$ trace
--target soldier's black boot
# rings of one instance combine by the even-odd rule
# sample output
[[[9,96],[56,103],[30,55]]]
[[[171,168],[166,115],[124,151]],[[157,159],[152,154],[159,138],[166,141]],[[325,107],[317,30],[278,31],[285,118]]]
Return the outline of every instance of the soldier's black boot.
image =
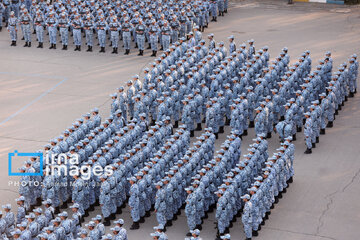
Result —
[[[150,42],[147,48],[147,49],[151,49],[151,45]]]
[[[175,121],[174,128],[178,128],[178,121]]]
[[[316,148],[316,143],[312,143],[312,148]]]
[[[217,22],[217,17],[213,18],[216,20],[213,21]]]
[[[221,240],[221,237],[219,231],[217,230],[216,236],[215,240]]]
[[[302,131],[302,127],[297,127],[297,132],[301,132]]]
[[[254,128],[254,121],[250,121],[249,126],[249,128]]]
[[[136,42],[135,44],[135,48],[138,48],[138,44]]]
[[[354,97],[354,93],[352,92],[350,92],[349,96],[350,98]]]
[[[341,104],[338,105],[338,110],[341,111],[342,109]]]
[[[104,224],[103,222],[104,226],[110,226],[111,224],[110,223],[110,219],[111,218],[107,217],[105,218],[104,219]]]
[[[115,54],[118,54],[118,48],[116,46],[115,50]]]
[[[78,46],[76,46],[74,50],[75,51],[79,50],[78,49]]]
[[[144,217],[141,217],[139,221],[139,223],[144,223],[145,221]]]
[[[198,123],[197,126],[196,131],[201,131],[202,130],[201,123]]]
[[[115,48],[113,48],[112,54],[115,54]]]
[[[41,48],[41,44],[40,41],[37,47],[37,48]]]
[[[94,205],[92,205],[89,207],[89,211],[94,211]]]
[[[129,49],[126,49],[124,55],[128,55],[130,51]]]
[[[14,42],[13,40],[10,46],[14,46]]]
[[[316,137],[316,143],[319,143],[319,137]]]
[[[142,50],[139,50],[138,56],[142,56]]]
[[[88,52],[92,52],[93,51],[92,48],[94,47],[90,46],[90,51]]]
[[[303,153],[307,154],[311,154],[312,153],[312,149],[307,148],[305,152]]]
[[[230,125],[230,119],[226,118],[226,120],[225,125],[228,126]]]
[[[116,214],[114,213],[113,212],[110,216],[111,221],[112,220],[116,219]]]
[[[84,217],[88,217],[89,215],[88,210],[85,210],[85,212]]]
[[[81,51],[81,46],[78,46],[78,51]]]
[[[31,42],[28,42],[28,47],[31,47]]]
[[[349,101],[348,100],[348,97],[346,95],[345,97],[345,102]]]
[[[221,126],[219,130],[219,133],[224,133],[224,126]]]
[[[295,134],[291,137],[293,137],[293,141],[296,141],[296,134]]]
[[[268,132],[266,138],[268,138],[268,139],[272,137],[272,136],[271,132]]]
[[[284,121],[285,120],[284,116],[281,116],[280,119],[280,121]]]
[[[27,41],[23,47],[28,47],[28,43]]]
[[[338,115],[339,114],[337,109],[336,111],[335,109],[335,115]]]
[[[191,130],[190,133],[190,137],[194,137],[194,130]]]
[[[248,135],[248,130],[244,130],[243,135],[246,136]]]
[[[157,53],[157,51],[154,51],[154,57],[156,57]]]
[[[64,202],[62,206],[61,205],[61,209],[65,209],[68,208],[67,202]]]
[[[292,175],[288,181],[288,183],[292,183],[293,182],[293,178]],[[267,212],[269,213],[271,212]],[[270,215],[271,214],[269,214],[269,215]]]
[[[60,212],[60,208],[59,207],[55,207],[54,215],[55,214],[61,213]]]
[[[145,217],[150,217],[151,215],[150,211],[148,211],[145,213]]]
[[[218,139],[218,133],[215,133],[216,139]]]
[[[53,49],[56,49],[56,44],[53,44]]]

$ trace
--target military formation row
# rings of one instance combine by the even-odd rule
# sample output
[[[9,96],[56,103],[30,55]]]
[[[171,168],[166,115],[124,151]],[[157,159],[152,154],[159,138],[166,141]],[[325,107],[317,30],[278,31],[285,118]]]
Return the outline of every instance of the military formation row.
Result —
[[[357,85],[356,81],[358,73],[358,63],[355,54],[350,57],[349,63],[345,62],[339,67],[338,71],[331,75],[332,65],[332,60],[328,51],[324,60],[320,62],[316,70],[309,74],[309,77],[304,79],[304,84],[301,85],[301,90],[295,90],[295,97],[291,97],[284,106],[286,110],[283,119],[285,120],[280,122],[274,127],[279,134],[281,139],[292,136],[296,139],[296,131],[301,132],[304,124],[305,142],[308,149],[304,152],[309,154],[319,141],[320,134],[325,134],[325,127],[332,127],[335,116],[342,107],[349,97],[353,97],[356,92]],[[269,113],[269,119],[277,113],[274,110],[274,105],[263,106],[262,114]],[[262,120],[257,124],[265,125]]]
[[[5,240],[12,239],[32,240],[33,239],[43,240],[76,239],[108,239],[127,240],[127,231],[122,227],[125,222],[121,219],[114,222],[115,226],[111,230],[114,235],[114,239],[111,234],[105,235],[105,227],[102,222],[101,224],[102,216],[98,215],[92,219],[92,221],[85,225],[88,230],[82,227],[83,217],[79,210],[79,205],[75,203],[75,204],[69,208],[72,208],[73,213],[71,218],[66,211],[61,212],[55,217],[54,209],[52,206],[52,201],[49,199],[43,202],[44,212],[42,208],[37,208],[32,212],[25,215],[26,211],[24,205],[25,200],[23,196],[17,199],[18,211],[15,221],[14,213],[11,212],[11,205],[9,204],[3,206],[5,213],[4,219],[2,216],[3,214],[0,210],[0,237]]]
[[[100,52],[105,52],[106,40],[108,34],[114,53],[118,53],[119,40],[123,40],[125,54],[130,54],[131,40],[135,41],[135,48],[139,48],[139,55],[143,55],[146,42],[150,43],[148,49],[152,49],[154,57],[158,49],[159,42],[162,50],[167,50],[171,43],[177,42],[181,37],[182,41],[187,37],[192,45],[196,45],[201,37],[201,33],[210,21],[217,21],[217,16],[224,16],[228,7],[228,0],[186,1],[158,1],[154,2],[148,1],[116,1],[98,3],[94,0],[86,3],[79,3],[73,2],[69,3],[59,2],[50,3],[32,1],[31,5],[22,4],[19,8],[19,3],[12,3],[6,0],[0,6],[0,17],[4,17],[12,42],[11,46],[16,46],[18,25],[20,26],[25,43],[24,47],[31,47],[31,27],[39,43],[38,48],[43,48],[44,33],[47,28],[50,44],[50,49],[56,49],[58,30],[60,35],[63,50],[67,50],[69,42],[69,32],[71,32],[76,51],[81,51],[83,32],[88,52],[92,52],[94,35],[97,35],[98,44],[101,48]]]

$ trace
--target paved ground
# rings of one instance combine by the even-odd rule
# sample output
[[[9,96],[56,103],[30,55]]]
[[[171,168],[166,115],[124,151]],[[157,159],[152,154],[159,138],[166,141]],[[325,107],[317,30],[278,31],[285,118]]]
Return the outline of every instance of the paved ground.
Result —
[[[10,184],[18,178],[7,176],[7,153],[16,149],[22,152],[37,150],[52,138],[58,135],[76,119],[93,107],[100,107],[102,116],[107,116],[109,112],[109,94],[152,61],[147,50],[145,57],[113,55],[108,50],[105,54],[42,49],[30,48],[22,48],[22,41],[18,47],[9,47],[9,35],[4,31],[0,35],[0,158],[2,162],[0,173],[2,181],[0,182],[1,204],[9,202],[14,205],[13,199],[18,196],[17,188]],[[301,134],[296,143],[295,178],[288,191],[276,206],[257,239],[328,239],[349,240],[358,239],[360,220],[360,151],[358,139],[360,132],[360,94],[348,102],[337,118],[334,127],[323,136],[312,155],[304,155],[305,145]],[[311,50],[313,63],[322,58],[326,50],[332,50],[335,68],[354,52],[359,55],[360,13],[359,8],[334,5],[297,3],[289,7],[284,1],[247,1],[233,3],[228,15],[216,23],[212,23],[203,35],[214,32],[217,41],[226,41],[229,35],[234,34],[237,44],[254,37],[257,48],[268,44],[272,58],[276,56],[284,46],[288,46],[292,61],[306,49]],[[186,219],[183,213],[168,231],[169,239],[182,239],[187,230]],[[129,231],[129,239],[140,239],[149,238],[149,234],[156,223],[155,216],[150,216],[137,232]],[[215,233],[213,221],[215,214],[210,214],[202,232],[203,239],[213,239]],[[238,221],[230,231],[234,239],[243,239],[242,226]],[[270,141],[271,152],[278,147],[279,143],[276,135]],[[249,136],[243,140],[243,153],[253,138]],[[126,228],[130,225],[130,215],[126,212],[120,216],[126,220]],[[216,144],[220,145],[225,138],[224,133]],[[13,169],[20,166],[22,162],[16,161]]]

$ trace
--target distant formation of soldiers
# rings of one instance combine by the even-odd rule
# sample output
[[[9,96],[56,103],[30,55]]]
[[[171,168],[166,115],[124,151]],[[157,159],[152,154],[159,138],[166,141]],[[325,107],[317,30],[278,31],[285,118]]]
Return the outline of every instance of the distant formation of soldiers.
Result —
[[[113,175],[92,176],[88,180],[63,174],[48,174],[44,176],[23,176],[21,182],[41,181],[44,185],[21,185],[19,191],[22,196],[24,211],[36,213],[34,206],[41,204],[41,200],[50,202],[55,215],[60,213],[60,208],[67,208],[67,204],[72,201],[77,205],[76,211],[82,218],[100,204],[105,227],[120,214],[128,198],[133,222],[131,229],[137,229],[154,208],[159,225],[153,237],[157,239],[165,238],[164,232],[184,207],[191,236],[198,237],[202,222],[209,210],[216,209],[218,238],[228,239],[227,231],[236,215],[243,209],[243,220],[247,236],[258,231],[276,199],[284,192],[294,173],[292,168],[294,148],[291,141],[296,139],[296,132],[301,131],[306,117],[304,131],[306,136],[309,129],[325,129],[325,125],[332,126],[333,111],[340,110],[342,103],[355,94],[358,67],[357,56],[353,54],[348,65],[344,64],[332,78],[332,61],[330,52],[312,74],[310,52],[306,51],[294,65],[289,67],[290,58],[286,47],[270,65],[267,46],[255,52],[254,40],[248,40],[249,48],[243,42],[238,50],[233,36],[229,36],[229,52],[222,41],[217,45],[211,33],[208,47],[202,39],[193,47],[190,42],[176,43],[152,63],[150,68],[145,68],[142,82],[137,74],[127,82],[127,88],[119,87],[117,93],[112,94],[111,115],[102,122],[97,108],[86,114],[38,152],[50,154],[79,154],[80,166],[110,166],[114,171]],[[247,135],[247,129],[255,127],[257,139],[241,161],[241,138]],[[274,128],[281,138],[282,146],[272,158],[268,158],[266,138],[270,138]],[[233,128],[227,140],[214,155],[214,143],[227,124]],[[34,157],[25,162],[20,172],[38,172],[41,168],[38,157]],[[205,131],[190,148],[189,143],[195,131],[202,131],[202,123],[205,123]],[[317,96],[330,101],[334,110],[318,111],[319,107],[326,109],[326,100],[319,101]],[[95,229],[96,223],[89,222],[87,226],[90,232]],[[314,128],[312,121],[323,117]],[[86,238],[86,230],[78,229],[76,234],[83,232]],[[57,227],[61,222],[54,221],[53,226]],[[239,201],[239,196],[243,196],[244,202]],[[105,234],[104,239],[112,239]],[[67,217],[59,215],[60,220]],[[324,88],[329,94],[324,95]],[[234,193],[238,196],[234,201]]]
[[[37,48],[43,48],[45,32],[49,35],[50,49],[55,49],[58,41],[57,37],[59,33],[63,51],[68,49],[70,32],[75,46],[74,51],[81,51],[82,37],[86,40],[87,52],[93,52],[94,38],[97,38],[101,53],[105,53],[106,39],[110,40],[113,54],[118,54],[119,40],[123,41],[124,54],[129,55],[131,47],[131,41],[135,42],[135,48],[139,49],[139,56],[142,56],[146,47],[144,43],[148,43],[147,49],[151,49],[153,58],[157,54],[159,42],[162,50],[168,50],[171,44],[188,39],[190,44],[195,46],[201,38],[202,33],[208,26],[209,22],[216,21],[218,16],[224,16],[228,8],[228,0],[217,0],[195,1],[186,0],[178,1],[141,1],[137,0],[127,1],[112,1],[98,2],[94,0],[82,2],[44,1],[27,1],[19,6],[19,2],[15,0],[4,0],[0,5],[0,17],[4,20],[12,41],[11,46],[16,46],[18,29],[20,29],[25,43],[24,47],[31,47],[32,39],[32,33],[36,35],[38,44]]]

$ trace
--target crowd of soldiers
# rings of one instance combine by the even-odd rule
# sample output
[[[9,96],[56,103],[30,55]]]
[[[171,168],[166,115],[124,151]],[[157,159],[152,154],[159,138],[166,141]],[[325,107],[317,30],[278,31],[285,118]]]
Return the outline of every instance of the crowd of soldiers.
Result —
[[[339,70],[332,75],[333,61],[331,57],[331,53],[327,52],[324,60],[320,60],[319,64],[312,73],[311,68],[307,67],[305,73],[300,66],[295,66],[291,68],[293,73],[288,75],[287,82],[282,83],[278,93],[283,98],[272,98],[279,100],[271,102],[267,100],[259,111],[268,114],[268,118],[261,117],[261,121],[262,126],[276,124],[275,129],[279,134],[281,141],[287,137],[292,136],[296,141],[296,132],[301,132],[304,126],[305,142],[307,149],[304,153],[308,154],[312,153],[312,148],[316,148],[316,143],[319,143],[319,136],[325,134],[325,127],[329,128],[333,127],[333,122],[344,104],[348,99],[348,97],[353,97],[356,92],[357,85],[356,81],[358,73],[358,65],[356,53],[351,56],[348,63],[344,62],[339,68]],[[277,122],[279,117],[273,117],[277,115],[284,121]],[[273,94],[276,96],[276,90]],[[278,107],[278,111],[274,110]]]
[[[4,20],[12,41],[11,46],[16,46],[18,29],[20,27],[25,43],[24,47],[31,47],[31,28],[39,44],[37,48],[43,48],[45,29],[49,35],[50,49],[56,49],[58,31],[62,45],[62,50],[67,50],[69,42],[69,31],[72,35],[75,47],[74,51],[81,51],[82,41],[82,34],[86,42],[87,52],[93,52],[94,35],[97,37],[101,53],[105,52],[107,36],[113,49],[112,53],[117,54],[118,50],[119,40],[123,40],[123,46],[126,55],[130,53],[131,41],[135,41],[135,48],[139,49],[139,55],[143,56],[146,41],[150,45],[146,48],[152,50],[152,56],[156,56],[159,42],[162,50],[168,50],[171,43],[188,39],[191,45],[195,46],[201,38],[201,34],[211,21],[217,21],[217,16],[224,16],[228,7],[228,0],[217,0],[195,1],[186,0],[178,1],[142,1],[138,0],[126,1],[109,1],[99,2],[92,0],[83,2],[71,1],[49,1],[39,0],[27,1],[20,5],[18,0],[3,0],[0,4],[0,18]]]
[[[123,87],[118,87],[118,93],[112,94],[111,115],[102,123],[98,108],[80,118],[60,136],[50,141],[40,152],[50,154],[79,154],[81,166],[110,166],[114,171],[113,175],[92,176],[87,181],[77,176],[73,177],[48,173],[43,176],[22,176],[22,182],[41,181],[42,185],[21,185],[19,191],[24,200],[24,210],[31,213],[36,205],[41,204],[41,199],[51,202],[55,214],[60,213],[60,207],[67,208],[67,203],[72,201],[78,206],[77,211],[81,216],[88,216],[88,212],[100,204],[105,226],[110,224],[125,205],[128,198],[133,222],[131,229],[137,229],[154,208],[159,225],[152,237],[161,239],[166,234],[162,234],[177,216],[181,208],[185,207],[190,233],[196,236],[208,210],[214,209],[216,202],[218,234],[223,238],[234,217],[245,204],[237,202],[226,202],[233,208],[224,210],[218,205],[223,204],[238,183],[236,176],[250,173],[245,184],[235,194],[243,195],[250,186],[257,201],[249,201],[253,205],[251,225],[255,233],[268,211],[269,199],[281,195],[293,175],[293,168],[281,169],[283,162],[292,167],[293,154],[284,159],[284,154],[291,145],[291,140],[296,140],[296,130],[301,131],[303,120],[308,114],[298,115],[299,108],[293,108],[298,101],[303,101],[302,110],[320,105],[317,98],[324,88],[335,94],[327,94],[337,103],[334,109],[339,109],[347,93],[350,98],[356,93],[357,56],[353,55],[349,62],[349,68],[344,64],[331,82],[332,62],[330,52],[312,74],[310,52],[306,51],[292,67],[288,66],[290,58],[286,47],[270,65],[267,46],[255,52],[254,40],[248,40],[249,47],[244,43],[237,49],[233,36],[229,36],[229,52],[222,41],[217,45],[211,33],[208,47],[202,39],[195,47],[189,42],[175,43],[151,64],[152,68],[145,68],[142,82],[137,74],[127,82],[127,90]],[[241,137],[246,136],[248,127],[255,127],[257,138],[245,159],[239,162],[240,152],[234,150],[234,146],[241,146]],[[274,126],[284,144],[274,160],[268,159],[266,138],[270,137]],[[213,160],[214,143],[219,133],[223,133],[225,124],[233,129],[227,140]],[[38,157],[32,157],[20,168],[20,172],[38,172],[41,168]],[[257,189],[278,185],[273,197],[256,194],[253,184]],[[190,137],[194,136],[194,131],[202,130],[201,123],[205,123],[205,133],[189,148]],[[288,121],[292,122],[290,128],[279,126]],[[308,128],[306,119],[305,126],[305,136]],[[328,117],[328,125],[333,123]],[[277,172],[273,174],[272,165]],[[177,128],[175,135],[172,128]],[[263,187],[263,182],[270,182]],[[217,187],[221,188],[214,194]]]
[[[5,213],[2,219],[3,214],[0,210],[0,238],[5,240],[10,239],[17,239],[28,240],[37,239],[41,240],[78,239],[113,239],[113,237],[109,238],[104,238],[105,234],[105,227],[102,222],[102,216],[98,215],[92,219],[89,223],[84,226],[89,229],[82,228],[82,224],[84,221],[83,216],[79,211],[79,204],[76,203],[70,206],[73,212],[71,218],[65,210],[56,216],[52,201],[48,199],[42,202],[44,209],[40,207],[33,209],[33,212],[28,212],[25,207],[25,197],[21,196],[16,200],[18,207],[16,217],[11,210],[11,205],[9,204],[2,206]],[[111,230],[117,240],[127,240],[127,235],[126,230],[122,227],[125,222],[121,219],[114,222],[115,226]]]

